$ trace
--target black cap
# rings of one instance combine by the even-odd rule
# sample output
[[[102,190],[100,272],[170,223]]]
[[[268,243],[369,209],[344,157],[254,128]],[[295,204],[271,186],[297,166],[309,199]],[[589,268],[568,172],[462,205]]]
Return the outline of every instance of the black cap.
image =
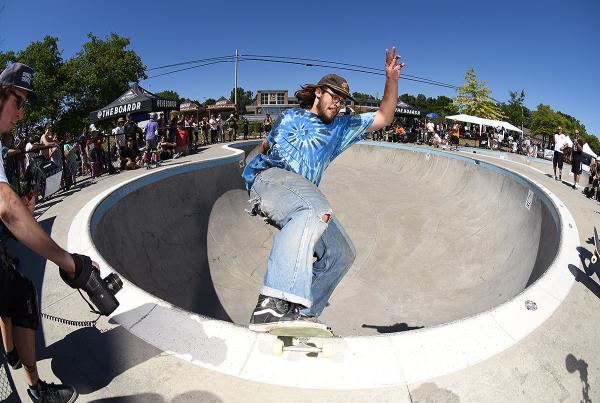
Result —
[[[349,86],[347,80],[340,76],[335,74],[329,74],[322,77],[317,84],[309,84],[304,87],[327,87],[334,91],[337,94],[353,101],[356,101],[350,94]]]
[[[26,91],[28,100],[32,101],[36,99],[36,95],[33,91],[32,85],[34,70],[30,67],[24,64],[16,62],[10,65],[0,73],[0,86],[11,86]]]

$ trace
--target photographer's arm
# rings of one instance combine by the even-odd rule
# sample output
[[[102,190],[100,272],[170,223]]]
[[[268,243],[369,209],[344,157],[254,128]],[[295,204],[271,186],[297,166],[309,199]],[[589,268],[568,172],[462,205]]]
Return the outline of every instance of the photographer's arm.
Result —
[[[30,212],[19,197],[14,192],[7,183],[0,182],[0,219],[17,239],[36,253],[50,260],[56,264],[72,278],[75,273],[75,264],[70,254],[55,243],[33,218]]]

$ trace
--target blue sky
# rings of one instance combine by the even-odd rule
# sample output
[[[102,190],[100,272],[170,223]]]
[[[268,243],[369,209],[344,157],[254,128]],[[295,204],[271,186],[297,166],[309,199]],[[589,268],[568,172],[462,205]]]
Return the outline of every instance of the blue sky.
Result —
[[[457,85],[463,85],[465,71],[474,66],[480,80],[486,80],[495,99],[508,100],[508,90],[526,90],[526,106],[534,110],[540,102],[580,119],[589,132],[600,135],[600,112],[598,103],[600,62],[600,2],[591,0],[555,1],[457,1],[421,2],[285,1],[203,2],[171,0],[138,2],[116,1],[31,1],[26,3],[14,0],[5,0],[0,15],[0,50],[18,50],[47,35],[58,36],[64,59],[73,56],[85,41],[89,31],[102,38],[112,31],[131,39],[131,48],[138,53],[148,68],[195,59],[232,55],[237,48],[241,54],[259,54],[320,59],[377,67],[383,66],[385,49],[395,45],[406,64],[405,73]],[[183,96],[198,99],[228,97],[234,82],[233,64],[217,64],[144,81],[141,85],[153,92],[171,88]],[[239,68],[239,86],[254,91],[261,89],[288,89],[292,94],[301,84],[315,82],[330,69],[244,61]],[[348,79],[352,91],[382,95],[384,77],[352,72],[336,71]],[[454,91],[445,88],[400,80],[400,93],[455,96]]]

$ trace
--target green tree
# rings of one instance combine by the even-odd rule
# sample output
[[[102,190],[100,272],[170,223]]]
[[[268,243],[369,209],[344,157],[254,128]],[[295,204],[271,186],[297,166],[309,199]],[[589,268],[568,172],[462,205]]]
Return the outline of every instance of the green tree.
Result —
[[[454,102],[460,112],[479,117],[491,119],[501,119],[504,117],[502,111],[493,101],[490,96],[491,91],[487,86],[486,81],[478,81],[474,68],[470,68],[466,73],[465,78],[466,83],[461,87],[457,88],[458,95],[455,97]]]
[[[43,40],[30,43],[25,49],[18,53],[16,59],[20,62],[28,65],[33,68],[35,72],[32,84],[37,94],[37,100],[25,109],[23,118],[19,123],[19,127],[30,127],[34,125],[43,123],[47,120],[55,121],[61,116],[64,106],[65,89],[64,87],[65,77],[64,64],[61,53],[58,47],[58,38],[49,36],[46,36]]]
[[[254,102],[255,98],[253,92],[249,90],[245,90],[241,87],[237,87],[237,93],[238,111],[242,114],[246,114],[246,106],[250,105]],[[235,92],[232,88],[230,95],[229,102],[234,103],[235,101]]]
[[[207,106],[216,104],[216,99],[210,98],[209,98],[205,100],[204,105]]]
[[[531,123],[530,130],[533,135],[550,135],[556,132],[557,126],[563,125],[563,121],[559,115],[548,105],[543,104],[539,104],[536,111],[532,112],[531,117]]]
[[[133,50],[127,50],[131,40],[113,33],[103,41],[89,32],[87,42],[83,44],[82,50],[65,64],[66,75],[68,79],[66,84],[67,92],[66,102],[67,110],[62,123],[66,130],[74,130],[81,127],[86,121],[89,112],[104,106],[126,91],[130,83],[139,81],[146,78],[145,67],[140,58]]]
[[[381,100],[374,96],[370,94],[362,93],[358,92],[354,92],[353,91],[352,96],[356,101],[359,104],[363,104],[375,102],[380,102]]]
[[[166,90],[159,92],[155,93],[156,96],[163,99],[176,101],[177,102],[181,102],[182,100],[178,93],[176,91],[172,90]]]
[[[504,115],[509,122],[518,127],[523,126],[529,127],[531,122],[531,111],[524,105],[525,95],[525,91],[521,90],[520,92],[514,91],[509,91],[509,99],[508,103],[503,103],[499,105]]]

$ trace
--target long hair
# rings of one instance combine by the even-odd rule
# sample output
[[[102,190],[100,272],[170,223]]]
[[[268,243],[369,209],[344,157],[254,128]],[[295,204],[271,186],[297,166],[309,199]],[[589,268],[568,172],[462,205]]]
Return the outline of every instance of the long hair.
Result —
[[[296,92],[295,95],[299,102],[301,108],[310,109],[313,105],[316,97],[315,92],[317,86],[311,85],[301,86],[301,89]]]
[[[0,86],[0,113],[2,112],[4,105],[4,103],[8,97],[12,94],[13,90],[12,86]]]

